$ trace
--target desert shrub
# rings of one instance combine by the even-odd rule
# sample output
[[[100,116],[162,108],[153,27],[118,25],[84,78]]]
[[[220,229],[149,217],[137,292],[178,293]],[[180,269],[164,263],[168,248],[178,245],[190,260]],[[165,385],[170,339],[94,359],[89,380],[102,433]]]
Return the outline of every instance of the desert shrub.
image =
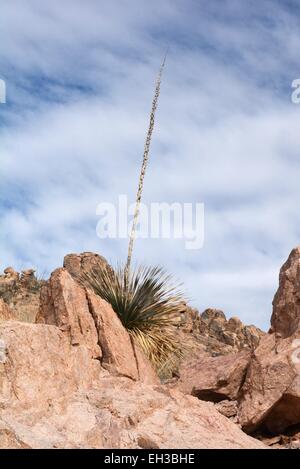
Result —
[[[98,295],[110,304],[131,336],[140,346],[159,373],[165,374],[182,355],[182,347],[177,336],[177,327],[179,319],[179,314],[184,300],[182,292],[169,275],[161,267],[147,267],[141,266],[129,271],[122,266],[115,270],[103,268],[84,274],[84,282]]]

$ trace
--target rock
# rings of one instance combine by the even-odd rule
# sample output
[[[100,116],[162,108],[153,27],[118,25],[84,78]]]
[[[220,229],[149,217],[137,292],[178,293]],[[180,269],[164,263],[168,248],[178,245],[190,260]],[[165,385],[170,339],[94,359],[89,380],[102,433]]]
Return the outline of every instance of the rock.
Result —
[[[19,278],[19,273],[15,271],[12,267],[7,267],[4,271],[5,276],[3,277],[7,279],[7,280],[9,279],[18,280]]]
[[[269,438],[263,437],[259,439],[266,445],[274,448],[275,447],[280,447],[281,442],[282,444],[282,439],[281,435],[277,435],[277,436]]]
[[[40,305],[36,323],[32,324],[15,321],[2,321],[0,327],[0,447],[11,448],[122,448],[126,449],[145,448],[266,448],[263,444],[247,435],[232,421],[224,415],[234,419],[235,401],[219,403],[218,411],[213,403],[201,401],[195,397],[180,392],[176,383],[174,387],[161,385],[150,363],[138,345],[124,327],[110,305],[90,291],[85,289],[77,280],[85,269],[93,269],[100,257],[86,252],[82,255],[70,255],[65,260],[65,268],[54,271],[49,280],[40,285]],[[205,334],[203,342],[208,338],[227,348],[219,325],[229,323],[221,312],[205,312],[203,320],[194,310],[188,333],[178,327],[178,334],[189,338],[196,344],[193,350],[198,356],[199,367],[206,359],[211,375],[200,376],[203,382],[197,381],[195,385],[203,386],[224,399],[236,399],[242,382],[247,352],[240,352],[235,356],[208,357],[202,342],[194,339],[194,327],[197,323],[197,335]],[[5,274],[6,282],[28,292],[35,278],[34,272],[28,271],[17,278],[10,271]],[[226,333],[239,335],[242,327],[233,319]]]
[[[140,347],[134,340],[132,342],[133,349],[136,361],[138,374],[138,379],[142,382],[146,384],[159,384],[160,381],[156,372]]]
[[[201,402],[194,398],[166,390],[163,386],[151,386],[125,378],[109,376],[102,372],[99,361],[91,358],[89,351],[85,345],[73,346],[66,335],[58,327],[41,324],[27,324],[15,322],[7,322],[0,325],[0,338],[5,345],[8,358],[7,362],[0,364],[1,401],[0,432],[1,445],[7,448],[138,448],[144,447],[159,448],[264,448],[262,444],[244,434],[239,428],[217,412],[211,404]]]
[[[29,278],[34,278],[35,276],[35,274],[36,270],[34,269],[29,269],[21,271],[21,277],[26,278],[31,277]]]
[[[125,449],[146,448],[266,448],[263,444],[245,434],[233,423],[217,411],[211,403],[202,402],[191,396],[186,396],[177,391],[171,391],[160,385],[149,385],[123,377],[109,376],[107,372],[102,372],[99,361],[92,359],[86,345],[72,346],[66,335],[55,326],[40,324],[29,324],[14,322],[7,322],[0,325],[0,339],[5,343],[8,359],[6,363],[0,364],[0,408],[0,442],[7,448],[121,448]]]
[[[59,268],[52,273],[49,281],[41,288],[40,307],[36,322],[58,326],[64,332],[68,334],[72,345],[85,345],[90,351],[92,358],[101,358],[102,352],[98,342],[98,333],[96,328],[94,319],[90,311],[85,291],[71,276],[65,269]]]
[[[35,270],[33,269],[26,269],[28,270],[23,270],[21,273],[20,280],[23,287],[28,288],[29,286],[33,286],[33,284],[37,284],[38,282],[35,276]]]
[[[243,330],[244,326],[242,322],[239,318],[235,317],[231,317],[228,321],[227,326],[228,331],[236,333],[240,333]]]
[[[88,291],[88,303],[90,307],[91,314],[95,322],[96,328],[98,332],[98,341],[101,345],[102,353],[102,366],[113,374],[126,376],[134,379],[138,379],[138,370],[133,348],[129,334],[123,326],[120,320],[109,304],[99,297]]]
[[[237,417],[238,409],[238,402],[235,400],[231,401],[227,400],[223,400],[215,404],[215,408],[223,415],[228,418],[230,418],[235,421],[237,420],[236,417]]]
[[[239,408],[239,420],[245,430],[251,432],[263,428],[274,434],[285,431],[291,427],[300,423],[300,360],[299,356],[300,346],[300,247],[296,247],[290,254],[288,259],[280,270],[279,281],[279,286],[273,301],[273,309],[270,334],[262,338],[253,356],[242,391],[242,396]]]
[[[65,256],[63,265],[65,269],[69,272],[74,279],[80,279],[84,273],[88,273],[94,270],[105,268],[111,268],[105,258],[95,253],[89,252],[85,252],[80,254],[70,254]]]
[[[297,331],[300,331],[300,246],[292,250],[287,260],[280,270],[279,281],[279,287],[275,295],[273,302],[273,311],[271,319],[271,332],[275,332],[280,334],[282,338],[289,337]]]
[[[32,269],[22,272],[21,276],[11,267],[9,267],[4,270],[4,275],[0,275],[0,297],[7,305],[13,313],[13,317],[10,318],[21,321],[34,322],[36,316],[39,308],[39,296],[40,288],[43,282],[37,280]]]
[[[275,333],[264,337],[255,351],[248,369],[246,379],[242,391],[239,406],[239,421],[245,431],[252,432],[260,428],[267,428],[270,433],[277,434],[283,431],[293,425],[300,423],[300,393],[299,334],[285,339],[281,339],[279,343],[276,343]]]
[[[17,437],[17,436],[13,430],[11,430],[9,426],[4,424],[0,422],[0,449],[6,449],[10,448],[17,449],[30,449],[30,447]]]
[[[40,308],[36,323],[55,325],[68,336],[72,346],[84,345],[90,352],[92,358],[99,359],[103,367],[112,374],[126,376],[135,380],[139,380],[153,384],[158,383],[158,378],[150,363],[141,350],[137,349],[130,336],[109,304],[91,291],[85,290],[69,273],[66,269],[60,268],[53,272],[48,282],[42,287]]]
[[[208,308],[201,314],[201,318],[206,321],[209,322],[213,321],[214,320],[218,320],[221,322],[226,322],[226,317],[223,311],[216,309]]]
[[[216,402],[226,399],[235,400],[239,397],[240,390],[243,384],[246,375],[246,371],[250,361],[250,353],[246,351],[234,354],[230,354],[225,356],[211,357],[204,357],[187,363],[180,368],[180,377],[177,386],[179,390],[197,397],[202,400]]]
[[[190,349],[195,350],[200,347],[212,356],[224,355],[237,352],[244,349],[254,350],[258,345],[261,337],[266,334],[254,326],[245,326],[238,318],[232,317],[227,322],[225,314],[221,310],[213,309],[206,309],[201,315],[197,310],[193,309],[187,305],[183,305],[183,309],[181,313],[181,322],[178,327],[181,340],[183,344],[188,343]]]
[[[261,338],[265,336],[265,333],[255,326],[253,325],[246,325],[242,330],[242,334],[240,342],[240,347],[243,348],[248,348],[251,350],[253,350],[259,345]]]
[[[67,399],[75,392],[89,388],[98,381],[101,373],[100,361],[91,359],[87,348],[83,346],[73,347],[67,338],[57,327],[38,324],[30,324],[13,321],[0,323],[0,341],[2,348],[0,363],[0,408],[5,407],[9,409],[15,406],[22,410],[46,411],[53,399]]]
[[[12,320],[16,318],[16,316],[15,314],[3,300],[4,299],[0,298],[0,322],[3,321]]]
[[[36,278],[34,269],[23,270],[20,274],[11,267],[4,269],[4,275],[0,275],[0,296],[15,314],[16,320],[28,322],[35,322],[38,314],[40,303],[40,291],[42,287],[46,282]],[[89,253],[78,254],[73,254],[67,255],[64,260],[64,264],[66,268],[73,277],[77,279],[85,272],[89,271],[94,268],[98,268],[104,265],[108,265],[105,259],[97,254]]]

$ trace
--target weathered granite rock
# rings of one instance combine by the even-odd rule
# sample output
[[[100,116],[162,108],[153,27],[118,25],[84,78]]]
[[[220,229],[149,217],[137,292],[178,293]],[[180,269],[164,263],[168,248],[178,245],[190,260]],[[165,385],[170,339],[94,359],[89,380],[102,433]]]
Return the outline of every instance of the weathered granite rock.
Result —
[[[92,359],[85,345],[72,346],[66,334],[57,327],[40,324],[26,324],[13,321],[0,324],[0,339],[5,345],[7,360],[0,362],[0,447],[11,448],[200,448],[266,448],[263,444],[245,434],[233,423],[217,411],[211,403],[202,402],[195,398],[161,386],[146,385],[128,378],[112,376],[102,369],[98,360]]]
[[[85,252],[80,254],[70,254],[65,256],[63,264],[64,268],[69,272],[74,279],[81,279],[84,273],[89,273],[95,269],[96,270],[103,268],[111,268],[105,258],[95,253],[89,252]]]
[[[28,322],[34,322],[39,308],[39,295],[41,286],[44,282],[37,280],[34,274],[34,270],[32,269],[24,271],[20,274],[11,267],[9,267],[4,270],[4,274],[0,276],[0,299],[3,300],[13,313],[12,319]]]
[[[271,332],[275,332],[279,337],[284,338],[288,337],[298,331],[300,332],[300,247],[293,249],[284,265],[281,267],[279,278],[279,287],[275,295],[273,302],[273,312],[271,320]]]
[[[3,321],[12,320],[16,318],[16,315],[3,300],[4,299],[0,298],[0,322]]]
[[[252,432],[260,427],[264,427],[274,434],[285,430],[291,426],[300,423],[300,335],[298,334],[276,342],[275,334],[264,336],[255,352],[248,369],[247,376],[242,391],[242,396],[239,405],[239,421],[243,428],[248,432]]]
[[[181,333],[183,342],[188,341],[191,349],[196,348],[198,344],[204,351],[213,356],[224,355],[240,351],[246,349],[251,350],[257,347],[261,338],[266,334],[254,326],[244,326],[239,319],[234,317],[227,320],[225,315],[221,310],[211,309],[207,309],[201,314],[196,310],[184,304],[181,315],[181,324],[179,324],[179,333]]]
[[[61,330],[69,335],[72,345],[86,345],[90,351],[93,358],[101,358],[102,354],[101,348],[98,343],[98,334],[93,317],[90,311],[85,291],[71,276],[66,270],[61,268],[55,270],[51,275],[50,280],[41,288],[40,307],[36,322],[54,325],[58,326]]]
[[[126,376],[132,379],[144,381],[153,384],[158,383],[158,378],[148,360],[132,341],[131,337],[123,326],[120,320],[110,305],[98,296],[82,287],[69,273],[66,269],[61,268],[54,271],[49,280],[42,288],[40,308],[36,323],[41,323],[55,325],[68,336],[72,346],[84,345],[90,352],[92,358],[99,359],[103,368],[107,369],[111,374]]]
[[[99,380],[100,375],[105,371],[101,369],[100,361],[91,359],[88,349],[84,346],[73,347],[67,337],[57,327],[39,324],[32,324],[13,321],[0,323],[0,342],[1,346],[0,359],[0,409],[4,407],[10,408],[16,405],[19,409],[36,411],[48,409],[49,405],[53,399],[68,399],[74,392],[87,389]]]
[[[232,400],[236,400],[239,396],[240,390],[244,382],[246,371],[250,361],[250,352],[246,351],[236,353],[224,356],[212,357],[201,357],[192,361],[188,361],[180,367],[180,377],[176,386],[183,392],[190,394],[197,397],[202,400],[217,402],[221,401],[225,399]]]

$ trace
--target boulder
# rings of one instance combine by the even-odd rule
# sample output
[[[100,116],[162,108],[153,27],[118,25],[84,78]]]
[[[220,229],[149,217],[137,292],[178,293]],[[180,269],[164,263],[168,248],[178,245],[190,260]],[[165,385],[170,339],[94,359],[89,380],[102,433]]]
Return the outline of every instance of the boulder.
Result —
[[[91,271],[106,268],[110,269],[111,268],[105,258],[95,253],[89,252],[85,252],[80,254],[70,254],[65,256],[63,264],[64,267],[70,274],[74,279],[80,279],[86,273],[90,273]]]
[[[84,346],[73,347],[67,337],[57,327],[38,324],[30,324],[14,321],[0,322],[0,408],[10,408],[16,406],[21,410],[36,411],[46,411],[53,400],[67,399],[75,392],[89,388],[98,381],[102,371],[99,361],[90,359],[88,349]]]
[[[72,345],[67,334],[54,325],[30,324],[13,321],[0,323],[0,341],[2,349],[0,356],[0,447],[11,448],[121,448],[125,449],[146,448],[266,448],[263,444],[243,433],[239,427],[218,412],[211,403],[202,402],[191,396],[187,396],[176,390],[169,390],[163,385],[150,385],[124,377],[111,375],[101,367],[100,362],[92,358],[86,345]]]
[[[133,342],[131,337],[110,305],[98,296],[82,287],[70,274],[66,269],[61,268],[54,271],[49,280],[41,289],[40,306],[37,323],[55,325],[66,335],[73,346],[84,345],[90,352],[91,358],[100,360],[102,366],[112,374],[125,376],[135,380],[139,380],[154,384],[158,384],[158,378],[149,361]]]
[[[90,269],[85,263],[90,256],[83,256],[77,271],[70,259],[65,263],[68,267],[54,271],[49,280],[41,285],[41,300],[36,324],[4,320],[0,325],[0,448],[119,448],[123,449],[150,448],[170,449],[175,448],[242,448],[248,449],[265,448],[263,444],[247,435],[232,421],[223,415],[235,418],[235,400],[230,407],[223,402],[218,411],[213,403],[201,401],[196,397],[181,392],[178,388],[159,384],[157,376],[143,352],[124,327],[110,305],[77,282],[81,269]],[[197,383],[188,383],[200,392],[202,388],[225,399],[236,399],[245,373],[244,366],[247,360],[245,352],[211,359],[204,350],[202,359],[198,361],[200,372]],[[211,369],[211,375],[200,377],[207,358],[211,360],[204,367]],[[215,324],[223,320],[220,314],[214,316]],[[204,319],[198,323],[200,328],[206,323]],[[235,321],[230,327],[236,330],[237,326]]]
[[[35,270],[33,269],[29,269],[21,271],[20,282],[24,288],[30,288],[30,287],[38,284],[38,281],[35,275]]]
[[[95,323],[98,334],[98,341],[101,345],[102,353],[102,366],[113,374],[126,376],[134,379],[138,379],[138,370],[132,343],[129,334],[123,326],[120,320],[111,307],[111,306],[98,296],[88,291],[88,303],[90,311]]]
[[[223,415],[231,419],[236,422],[237,420],[238,406],[238,402],[235,400],[229,401],[231,400],[223,400],[215,404],[215,408]]]
[[[178,326],[180,339],[184,346],[187,342],[190,349],[199,349],[199,346],[211,356],[224,355],[237,352],[244,349],[252,350],[258,346],[261,337],[266,334],[258,328],[252,325],[246,327],[238,318],[234,317],[227,320],[225,314],[220,310],[211,308],[207,309],[201,314],[187,305],[183,305],[181,313],[181,322]]]
[[[203,356],[198,359],[188,362],[180,368],[180,377],[176,386],[181,391],[197,397],[202,400],[216,402],[226,399],[231,400],[236,400],[239,396],[240,390],[244,382],[246,371],[250,361],[250,352],[244,351],[238,353],[215,357],[207,357]]]
[[[71,276],[65,269],[59,268],[52,273],[49,281],[41,288],[40,303],[40,307],[36,322],[58,326],[64,332],[69,335],[70,339],[72,345],[85,345],[90,351],[92,358],[101,358],[102,354],[101,348],[98,343],[98,333],[96,328],[94,319],[90,311],[85,291]]]
[[[9,280],[14,279],[12,280],[18,281],[19,279],[19,273],[15,271],[12,267],[6,267],[8,268],[4,269],[4,279]]]
[[[11,267],[9,267],[4,270],[4,275],[0,275],[0,297],[7,305],[13,313],[13,318],[20,321],[30,322],[34,322],[39,306],[39,295],[40,287],[43,281],[37,280],[34,274],[34,270],[23,271],[21,275]]]
[[[300,339],[299,334],[284,339],[276,340],[275,333],[262,338],[259,346],[255,351],[248,369],[246,379],[241,394],[241,398],[239,404],[239,421],[245,431],[252,432],[260,428],[265,428],[272,433],[276,434],[285,430],[289,427],[300,423]]]
[[[275,295],[273,302],[273,311],[271,319],[271,332],[275,332],[279,336],[283,338],[289,337],[297,331],[300,331],[300,246],[292,250],[287,260],[280,270],[279,281],[279,287]]]
[[[218,412],[211,403],[202,402],[191,396],[186,396],[177,391],[168,390],[162,386],[149,385],[123,377],[110,376],[107,372],[102,372],[99,361],[91,359],[89,352],[84,345],[76,347],[72,346],[64,333],[54,326],[8,322],[0,325],[0,339],[5,345],[7,359],[0,363],[1,400],[0,429],[0,447],[11,448],[121,448],[125,449],[146,448],[266,448],[263,444],[243,433],[240,428]]]
[[[0,298],[0,322],[3,321],[12,320],[16,318],[16,316],[15,314],[3,300],[4,299]]]

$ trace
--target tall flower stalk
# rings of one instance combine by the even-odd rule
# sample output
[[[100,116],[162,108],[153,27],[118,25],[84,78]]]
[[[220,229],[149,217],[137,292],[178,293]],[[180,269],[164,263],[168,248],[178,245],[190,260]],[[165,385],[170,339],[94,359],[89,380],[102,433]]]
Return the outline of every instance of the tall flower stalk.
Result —
[[[154,97],[152,103],[149,126],[145,143],[142,163],[136,199],[136,203],[131,232],[129,240],[127,261],[126,265],[125,274],[125,279],[129,280],[128,279],[129,274],[131,265],[133,249],[134,242],[136,235],[136,230],[139,214],[145,174],[146,172],[149,156],[150,145],[155,122],[155,115],[159,98],[162,75],[166,60],[166,54],[164,58],[158,74],[156,84]]]
[[[155,115],[159,98],[162,75],[166,59],[165,55],[158,74],[150,117],[150,121],[145,144],[136,200],[133,222],[129,241],[127,263],[116,269],[112,269],[105,266],[96,267],[82,276],[82,284],[92,290],[111,305],[129,334],[134,349],[136,344],[141,348],[161,377],[171,376],[173,372],[184,355],[185,350],[178,335],[177,327],[185,300],[180,288],[173,282],[172,277],[159,267],[147,267],[143,266],[131,268],[132,255],[139,213],[145,175],[148,163],[151,140],[155,122]]]

